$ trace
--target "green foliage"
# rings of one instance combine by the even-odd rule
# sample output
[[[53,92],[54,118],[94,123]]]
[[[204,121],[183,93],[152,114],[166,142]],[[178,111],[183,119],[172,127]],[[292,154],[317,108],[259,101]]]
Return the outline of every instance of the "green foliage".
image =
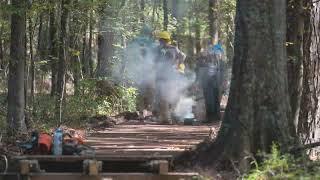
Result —
[[[32,114],[33,126],[36,125],[37,127],[41,126],[47,126],[56,125],[56,123],[58,122],[54,121],[55,117],[55,102],[53,98],[49,95],[37,95],[39,96],[35,96],[33,107],[34,108]]]
[[[244,175],[243,179],[252,180],[257,180],[278,179],[319,179],[320,175],[319,171],[320,169],[319,162],[312,162],[304,157],[296,160],[293,156],[286,154],[282,156],[276,144],[272,145],[272,151],[260,165],[256,162],[252,162],[252,164],[255,164],[256,168],[250,171],[248,174]]]
[[[114,115],[120,112],[125,111],[135,111],[136,92],[136,88],[117,86],[107,86],[99,87],[96,80],[81,80],[79,88],[79,94],[69,97],[66,103],[65,112],[65,119],[70,121],[71,120],[76,120],[86,118],[97,115]],[[108,91],[108,88],[113,89]],[[103,91],[103,93],[100,92]]]
[[[80,81],[79,87],[78,94],[72,95],[66,97],[65,104],[63,110],[63,124],[76,125],[83,125],[88,118],[93,116],[100,115],[114,115],[120,112],[127,111],[135,111],[136,97],[136,89],[131,87],[128,88],[120,86],[110,87],[101,86],[97,83],[100,81],[93,79],[88,79]],[[55,110],[55,102],[54,98],[49,95],[37,95],[35,99],[34,106],[34,112],[32,118],[37,128],[46,129],[49,127],[56,126],[58,123],[57,119],[59,119],[55,117],[56,108]],[[112,90],[108,90],[107,88],[112,88]]]

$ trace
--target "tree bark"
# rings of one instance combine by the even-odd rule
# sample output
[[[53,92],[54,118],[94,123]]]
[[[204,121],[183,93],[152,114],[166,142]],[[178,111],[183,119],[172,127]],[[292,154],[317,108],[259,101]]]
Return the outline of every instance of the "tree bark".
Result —
[[[179,16],[178,9],[179,11],[178,6],[178,2],[179,4],[178,0],[172,0],[172,16],[177,19],[179,18]]]
[[[0,70],[3,70],[4,68],[4,50],[2,36],[2,26],[0,26]]]
[[[168,30],[168,26],[169,22],[168,17],[168,4],[167,0],[163,0],[163,12],[164,14],[163,19],[164,17],[163,24],[163,28],[166,32]]]
[[[212,43],[214,43],[218,41],[218,19],[217,8],[218,0],[209,0],[208,20],[209,22],[209,33]]]
[[[45,14],[43,13],[42,12],[39,16],[39,23],[37,39],[37,45],[36,52],[38,61],[39,60],[44,60],[48,54],[48,42],[47,33],[46,33],[48,28],[46,23]],[[49,21],[51,22],[50,19]]]
[[[98,59],[97,76],[99,77],[103,77],[110,76],[111,74],[111,61],[110,63],[113,54],[113,50],[114,34],[112,31],[113,30],[107,30],[107,32],[101,32],[98,36]]]
[[[200,53],[201,49],[201,26],[199,21],[197,17],[196,19],[195,29],[195,33],[196,49],[196,54]]]
[[[62,104],[64,97],[66,79],[65,81],[66,69],[66,62],[67,54],[66,56],[67,41],[66,43],[67,37],[68,20],[69,12],[68,5],[70,4],[71,0],[62,0],[61,6],[62,10],[60,26],[61,30],[59,38],[59,58],[58,65],[57,84],[57,104],[59,108],[59,116],[60,122],[61,124],[62,114]]]
[[[287,1],[287,42],[288,64],[288,83],[291,109],[292,115],[291,119],[292,119],[296,127],[298,126],[299,117],[300,109],[300,105],[302,92],[303,86],[302,88],[303,66],[303,39],[304,27],[303,0],[295,0],[293,1]]]
[[[98,55],[97,59],[98,59],[96,75],[98,77],[110,77],[112,73],[111,67],[112,63],[111,64],[112,57],[114,53],[114,49],[113,44],[115,39],[111,20],[112,18],[117,16],[117,12],[113,12],[112,10],[105,8],[103,15],[102,13],[101,16],[99,27],[98,42]],[[124,5],[125,0],[121,2],[121,6]]]
[[[8,102],[7,121],[9,130],[13,131],[22,132],[26,130],[25,115],[25,100],[24,83],[25,63],[26,59],[25,54],[25,45],[26,19],[26,1],[16,0],[11,1],[13,7],[18,10],[12,14],[11,21],[11,36],[10,57],[9,68],[8,91]]]
[[[145,18],[144,14],[145,6],[145,0],[140,0],[140,21],[143,23],[145,23]]]
[[[235,55],[233,61],[231,86],[229,98],[221,129],[215,142],[207,152],[201,155],[202,160],[207,160],[213,154],[238,162],[241,170],[246,170],[250,167],[248,157],[256,156],[259,151],[266,152],[270,152],[273,142],[279,143],[281,150],[286,151],[296,140],[294,125],[290,119],[290,110],[287,83],[286,49],[285,45],[286,35],[286,0],[249,0],[245,1],[237,0],[236,23],[235,46]]]
[[[56,3],[55,0],[51,0],[50,2],[53,7],[53,8],[50,9],[49,32],[50,30],[49,34],[50,38],[49,43],[50,55],[49,55],[51,63],[51,96],[53,96],[57,94],[57,71],[58,53],[59,55],[58,46],[57,27],[56,21],[55,18],[56,14],[55,11],[56,7]]]
[[[304,54],[303,65],[304,69],[303,74],[303,89],[302,96],[300,113],[298,127],[298,132],[302,135],[304,143],[308,143],[317,141],[320,137],[319,123],[320,111],[320,94],[319,90],[320,86],[320,47],[319,43],[320,35],[320,31],[319,29],[320,23],[319,19],[320,15],[320,2],[315,2],[307,1],[305,7],[307,7],[307,11],[305,15],[304,42]]]
[[[31,63],[30,69],[31,79],[30,96],[31,96],[30,101],[31,106],[33,106],[34,99],[35,79],[35,64],[34,59],[33,46],[34,30],[33,32],[32,20],[33,19],[29,18],[29,45],[30,61],[30,65]]]
[[[93,50],[92,46],[93,42],[93,29],[94,23],[93,14],[93,10],[90,10],[89,31],[88,48],[88,55],[89,67],[90,77],[93,77],[94,76],[94,72],[93,63],[94,65],[92,54]]]

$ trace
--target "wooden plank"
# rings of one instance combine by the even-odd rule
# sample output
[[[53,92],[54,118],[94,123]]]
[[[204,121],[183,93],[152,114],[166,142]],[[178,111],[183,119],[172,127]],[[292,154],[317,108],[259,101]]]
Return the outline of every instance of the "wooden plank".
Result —
[[[30,161],[28,160],[21,160],[20,163],[20,174],[25,175],[29,174],[30,170]]]
[[[159,175],[161,174],[143,173],[107,173],[101,174],[98,176],[90,176],[77,173],[46,173],[44,174],[30,174],[30,180],[58,180],[56,179],[63,180],[179,180],[183,179],[186,180],[190,180],[199,175],[196,173],[170,173]]]
[[[94,159],[100,161],[138,161],[136,160],[142,161],[155,160],[160,159],[171,160],[173,157],[170,155],[142,155],[144,154],[138,155],[118,154],[105,154],[105,155],[85,156],[61,155],[63,156],[47,155],[34,155],[16,156],[12,157],[13,159],[18,160],[28,160],[49,161],[67,161],[65,162],[74,161],[79,161],[87,159]]]

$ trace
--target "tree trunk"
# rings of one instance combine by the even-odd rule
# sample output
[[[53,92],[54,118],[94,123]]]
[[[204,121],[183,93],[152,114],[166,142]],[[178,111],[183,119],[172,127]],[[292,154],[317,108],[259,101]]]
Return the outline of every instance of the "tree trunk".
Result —
[[[81,56],[81,60],[82,66],[80,63],[82,74],[86,77],[90,77],[90,70],[89,59],[87,55],[88,51],[87,45],[86,29],[84,29],[84,32],[82,38],[82,45]]]
[[[231,86],[229,98],[221,129],[215,142],[207,152],[201,155],[203,160],[207,160],[213,153],[221,157],[221,151],[224,158],[237,161],[241,170],[246,170],[250,167],[248,157],[256,156],[259,150],[263,152],[270,152],[273,142],[279,143],[281,150],[285,151],[296,139],[293,122],[290,119],[290,110],[287,83],[286,49],[285,45],[286,35],[286,0],[251,0],[245,1],[237,0],[237,6],[235,44],[235,55],[233,61]]]
[[[4,50],[2,36],[2,26],[0,26],[0,70],[3,70],[4,68]]]
[[[11,20],[11,36],[10,59],[9,68],[8,91],[8,102],[7,121],[9,130],[13,131],[22,132],[26,130],[25,117],[25,100],[24,83],[25,63],[26,59],[25,54],[25,43],[26,21],[26,1],[16,0],[11,0],[12,7],[19,10],[19,12],[15,11],[12,15]]]
[[[192,28],[191,19],[192,21],[191,13],[188,17],[188,56],[192,58],[193,58],[194,54],[194,40],[192,34]]]
[[[227,35],[226,45],[226,49],[227,57],[228,61],[231,61],[234,55],[234,44],[233,39],[234,41],[233,31],[234,27],[233,29],[233,24],[229,23],[227,25],[228,32]]]
[[[320,137],[319,123],[320,111],[320,94],[319,90],[320,86],[320,47],[319,43],[320,31],[319,29],[320,23],[319,19],[320,15],[320,2],[313,3],[309,0],[305,6],[308,7],[305,15],[306,19],[305,18],[304,50],[304,54],[303,65],[304,69],[303,74],[303,88],[300,113],[298,127],[298,131],[303,137],[303,143],[318,141]]]
[[[57,94],[57,74],[58,67],[57,69],[58,55],[59,51],[58,50],[58,44],[57,39],[58,41],[57,32],[57,26],[55,18],[56,14],[55,11],[56,7],[56,3],[55,0],[51,0],[50,2],[53,7],[53,8],[50,9],[50,14],[49,31],[50,41],[49,43],[50,55],[49,55],[51,63],[51,96],[53,96]]]
[[[81,72],[82,68],[80,57],[80,39],[81,39],[78,34],[73,34],[73,36],[71,38],[71,44],[70,46],[73,51],[74,51],[71,56],[71,64],[73,72],[74,93],[74,94],[78,94],[79,87],[79,83],[83,76]],[[76,28],[76,25],[75,27],[72,28]],[[84,51],[83,49],[82,53]],[[86,64],[83,65],[86,66]],[[83,56],[84,58],[84,55]]]
[[[97,76],[99,77],[103,77],[110,76],[111,74],[111,61],[110,63],[113,54],[113,50],[114,34],[111,30],[107,30],[107,32],[101,32],[98,36],[98,59]]]
[[[113,55],[113,45],[114,39],[113,28],[111,22],[111,20],[114,16],[114,12],[106,7],[102,8],[105,10],[100,15],[101,18],[99,22],[99,27],[98,42],[97,65],[96,76],[99,77],[107,77],[111,75],[111,58]]]
[[[172,0],[172,16],[177,19],[178,19],[179,16],[178,9],[179,11],[178,6],[178,2],[179,4],[178,0]]]
[[[303,0],[295,0],[293,1],[287,1],[287,42],[288,64],[288,83],[292,116],[291,118],[295,124],[296,128],[298,125],[299,115],[300,109],[300,105],[302,92],[303,86],[302,88],[303,66],[303,37],[304,29],[303,4]]]
[[[145,23],[145,18],[144,14],[145,6],[145,0],[140,0],[140,21],[143,23]]]
[[[88,50],[88,55],[89,67],[90,77],[93,77],[94,76],[94,72],[93,63],[94,65],[92,54],[93,50],[92,46],[93,40],[93,30],[94,26],[93,28],[94,23],[93,20],[94,22],[93,15],[93,10],[90,10],[90,14],[89,31]]]
[[[168,26],[169,22],[168,17],[168,4],[167,0],[163,0],[163,12],[164,14],[163,19],[164,17],[163,24],[163,28],[166,32],[168,30]]]
[[[34,32],[33,31],[32,20],[33,19],[29,18],[29,46],[30,60],[31,68],[30,66],[31,81],[30,94],[31,98],[30,99],[30,103],[31,107],[33,107],[34,97],[35,80],[35,66],[33,50],[33,41],[34,35],[33,37]]]
[[[37,50],[36,48],[37,55],[37,59],[41,61],[42,60],[44,60],[47,54],[46,55],[47,47],[48,47],[47,44],[48,42],[44,36],[45,36],[45,32],[44,31],[46,27],[45,25],[44,27],[44,21],[45,23],[44,17],[44,13],[41,13],[39,16],[39,23],[37,45]]]
[[[61,124],[62,116],[62,104],[64,97],[65,90],[65,86],[66,80],[65,82],[66,68],[66,62],[67,54],[66,56],[67,41],[66,43],[67,37],[67,31],[68,21],[69,9],[68,5],[69,5],[71,1],[69,0],[62,0],[61,9],[62,7],[61,22],[60,26],[61,30],[59,38],[59,58],[58,65],[57,84],[57,101],[59,109],[59,116],[60,122]]]
[[[195,34],[196,48],[196,52],[197,54],[200,53],[201,49],[201,26],[199,22],[198,18],[196,18],[195,30]]]
[[[212,43],[216,43],[218,40],[218,19],[217,8],[218,0],[209,0],[208,20],[209,22],[209,33]]]

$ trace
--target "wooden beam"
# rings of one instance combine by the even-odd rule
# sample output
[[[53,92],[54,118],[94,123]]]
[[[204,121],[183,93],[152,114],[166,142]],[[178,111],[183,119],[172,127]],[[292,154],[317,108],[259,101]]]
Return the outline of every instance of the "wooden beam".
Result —
[[[42,174],[29,174],[30,180],[164,180],[162,179],[169,180],[180,180],[182,179],[187,180],[191,180],[198,176],[198,174],[196,173],[168,173],[164,175],[148,173],[109,173],[101,174],[97,176],[90,176],[81,174],[71,173],[46,173]]]

